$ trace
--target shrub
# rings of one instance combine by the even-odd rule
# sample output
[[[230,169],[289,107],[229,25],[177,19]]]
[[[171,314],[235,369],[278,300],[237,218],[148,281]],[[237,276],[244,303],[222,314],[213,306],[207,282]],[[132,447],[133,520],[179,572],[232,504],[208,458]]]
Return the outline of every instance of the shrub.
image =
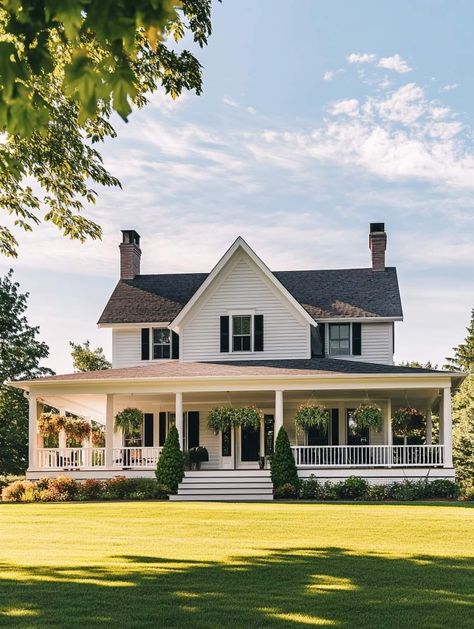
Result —
[[[462,490],[461,499],[465,501],[473,501],[474,499],[474,484],[470,485],[464,485],[462,486]]]
[[[87,479],[81,483],[80,488],[80,498],[84,500],[96,500],[101,499],[104,489],[104,484],[102,481],[94,479]]]
[[[352,500],[363,499],[367,496],[369,485],[366,479],[354,476],[352,476],[336,484],[335,490],[339,498]]]
[[[298,492],[296,486],[290,483],[286,483],[274,489],[274,499],[290,499],[298,497]]]
[[[128,481],[129,488],[128,499],[162,499],[167,498],[170,492],[169,488],[158,482],[154,479],[148,478],[135,478]]]
[[[179,440],[179,436],[176,426],[171,426],[160,456],[158,460],[155,474],[158,482],[170,488],[172,493],[176,493],[178,486],[184,475],[184,459],[183,454],[180,448]]]
[[[336,484],[331,482],[332,481],[326,481],[323,486],[323,500],[336,500],[339,498],[338,493],[336,486]]]
[[[60,500],[74,500],[79,492],[79,484],[73,479],[64,475],[49,479],[48,484],[48,490],[52,491],[53,493],[57,492]]]
[[[130,480],[123,476],[115,476],[115,477],[108,479],[104,481],[103,490],[103,499],[122,499],[127,498],[130,491],[130,485],[129,487]]]
[[[436,479],[426,484],[425,498],[438,498],[457,499],[461,493],[461,489],[456,482],[446,479]]]
[[[382,501],[387,499],[387,485],[369,485],[367,495],[367,500],[374,501]]]
[[[2,492],[2,500],[6,502],[15,502],[30,501],[34,500],[34,483],[27,480],[18,480],[5,487]]]
[[[299,481],[295,462],[286,430],[281,426],[277,436],[274,453],[271,457],[271,476],[274,490],[286,484],[290,484],[298,488]]]
[[[322,499],[323,497],[323,487],[312,474],[309,478],[300,481],[300,498],[305,500]]]

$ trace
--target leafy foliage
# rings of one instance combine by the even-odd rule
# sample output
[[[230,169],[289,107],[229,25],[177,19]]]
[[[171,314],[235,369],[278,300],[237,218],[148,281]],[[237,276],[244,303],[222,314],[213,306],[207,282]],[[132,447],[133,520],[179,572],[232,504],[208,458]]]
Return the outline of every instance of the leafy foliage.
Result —
[[[216,433],[234,426],[240,426],[252,428],[258,430],[263,415],[260,409],[253,406],[245,407],[239,407],[222,406],[214,408],[209,412],[207,420],[208,427]]]
[[[354,411],[353,416],[358,428],[362,430],[371,428],[377,431],[380,431],[382,427],[382,409],[377,405],[373,403],[366,403],[361,405]]]
[[[179,485],[184,475],[184,458],[180,447],[178,430],[175,426],[171,426],[160,456],[158,460],[155,474],[158,482],[170,488],[171,492],[176,493]]]
[[[323,406],[317,405],[306,405],[304,404],[299,407],[295,416],[295,423],[297,427],[307,430],[314,427],[319,427],[322,431],[327,432],[329,421],[329,410]]]
[[[92,422],[92,430],[91,434],[92,446],[99,448],[105,447],[106,441],[105,429],[104,426],[95,422]]]
[[[458,371],[466,371],[470,373],[474,372],[474,307],[471,312],[471,317],[469,325],[466,329],[468,331],[464,342],[453,348],[454,352],[454,357],[446,358],[447,362],[444,366],[444,368]]]
[[[89,339],[82,344],[71,342],[69,343],[72,349],[71,354],[73,362],[73,367],[75,371],[83,372],[103,370],[111,368],[111,363],[106,358],[102,347],[91,349]]]
[[[29,231],[42,220],[53,223],[68,237],[80,240],[101,238],[100,226],[80,214],[84,202],[93,203],[97,194],[90,185],[118,186],[120,182],[104,168],[100,154],[92,145],[116,134],[109,120],[114,110],[126,120],[134,106],[143,107],[147,101],[146,95],[161,88],[174,99],[185,90],[193,90],[199,94],[202,88],[201,65],[189,50],[176,51],[176,45],[188,32],[200,46],[205,45],[211,32],[210,12],[211,0],[148,0],[101,2],[90,0],[27,0],[21,3],[16,0],[5,0],[0,7],[0,128],[6,135],[0,147],[0,207],[13,216],[16,227]],[[3,225],[0,229],[0,253],[15,257],[18,244],[11,230]],[[42,206],[47,210],[41,219]]]
[[[409,436],[417,433],[423,430],[425,426],[425,422],[423,414],[415,408],[405,407],[396,410],[392,418],[392,426],[394,434],[405,436]]]
[[[69,439],[75,442],[80,443],[91,435],[91,426],[89,422],[84,419],[80,418],[67,418],[65,425],[65,429],[66,435]]]
[[[38,428],[40,435],[47,438],[57,435],[59,431],[65,428],[67,420],[66,416],[57,413],[51,412],[43,412],[38,419]]]
[[[287,484],[297,487],[299,482],[296,466],[288,437],[286,430],[282,426],[278,433],[275,444],[275,450],[271,457],[271,474],[274,490]]]
[[[132,434],[141,428],[143,421],[143,413],[140,409],[128,407],[116,414],[115,418],[114,427],[115,431],[122,430],[126,434]]]
[[[13,281],[13,271],[10,270],[6,275],[0,278],[0,474],[19,474],[25,472],[27,465],[28,439],[28,403],[23,395],[23,391],[6,386],[5,382],[23,379],[29,379],[53,373],[50,369],[40,366],[41,361],[48,357],[49,349],[46,344],[38,340],[39,328],[30,326],[25,315],[27,307],[28,294],[22,294],[19,289],[19,284]]]

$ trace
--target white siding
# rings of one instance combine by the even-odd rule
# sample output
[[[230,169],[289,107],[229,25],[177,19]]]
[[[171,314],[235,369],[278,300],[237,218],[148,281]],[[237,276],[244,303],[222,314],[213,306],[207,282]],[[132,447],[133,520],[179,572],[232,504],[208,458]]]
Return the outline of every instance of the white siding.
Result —
[[[141,328],[127,328],[125,329],[114,329],[112,332],[112,367],[116,368],[143,365],[145,363],[141,359]]]
[[[180,333],[180,342],[183,360],[228,360],[308,358],[310,350],[309,343],[309,325],[293,308],[279,292],[267,279],[249,257],[244,254],[231,261],[227,270],[215,280],[216,284],[203,294],[202,301],[195,304],[196,312],[192,318],[184,321]],[[254,352],[220,353],[220,315],[231,315],[234,310],[243,313],[247,311],[264,315],[264,352]]]
[[[336,358],[347,360],[362,361],[383,364],[393,364],[393,346],[392,323],[388,322],[382,323],[375,322],[373,323],[361,323],[361,345],[362,352],[360,356],[348,355],[350,356],[332,356]],[[329,355],[329,328],[327,324],[326,343],[326,354]]]

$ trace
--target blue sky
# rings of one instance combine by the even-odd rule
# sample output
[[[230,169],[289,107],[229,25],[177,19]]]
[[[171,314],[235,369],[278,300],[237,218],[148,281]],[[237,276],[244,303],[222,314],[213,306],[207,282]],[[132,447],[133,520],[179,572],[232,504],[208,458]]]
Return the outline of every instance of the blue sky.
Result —
[[[104,226],[104,241],[82,245],[62,239],[51,225],[19,237],[21,248],[18,261],[0,261],[1,273],[13,266],[23,289],[30,292],[29,321],[41,326],[41,335],[51,346],[50,366],[59,372],[71,370],[68,342],[88,339],[110,351],[110,332],[97,329],[95,324],[117,279],[120,228],[134,228],[142,235],[142,272],[208,271],[237,236],[241,234],[273,270],[369,266],[367,235],[369,221],[385,221],[388,234],[387,263],[398,267],[405,318],[397,327],[397,361],[411,359],[441,361],[463,337],[474,301],[474,170],[472,66],[474,55],[471,27],[474,17],[474,5],[466,1],[335,2],[262,0],[225,0],[213,7],[213,34],[207,48],[197,53],[204,67],[204,95],[186,95],[175,103],[158,93],[146,109],[134,113],[127,125],[117,121],[118,138],[105,144],[103,154],[108,168],[122,180],[123,190],[99,190],[99,202],[86,212]]]

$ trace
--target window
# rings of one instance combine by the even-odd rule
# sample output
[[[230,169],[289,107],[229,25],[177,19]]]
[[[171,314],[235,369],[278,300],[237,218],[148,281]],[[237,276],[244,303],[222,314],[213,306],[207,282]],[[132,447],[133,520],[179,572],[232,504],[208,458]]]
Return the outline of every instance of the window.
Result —
[[[350,324],[330,324],[329,329],[329,355],[350,355]]]
[[[153,328],[153,337],[152,341],[153,345],[153,359],[169,359],[171,354],[171,334],[169,329],[163,328]]]
[[[252,317],[249,315],[237,315],[232,317],[232,351],[236,352],[243,351],[252,351],[252,342],[251,327]]]

